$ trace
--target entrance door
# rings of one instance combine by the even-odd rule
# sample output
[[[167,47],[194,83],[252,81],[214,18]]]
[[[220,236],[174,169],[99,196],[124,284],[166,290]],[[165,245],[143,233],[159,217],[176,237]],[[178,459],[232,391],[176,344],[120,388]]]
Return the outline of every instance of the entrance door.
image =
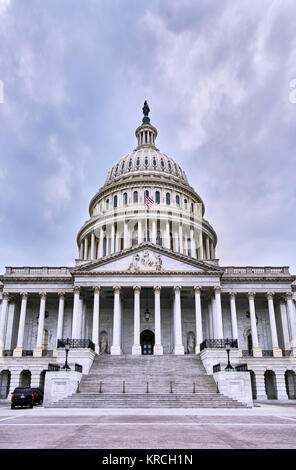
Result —
[[[155,342],[155,337],[153,332],[149,330],[145,330],[141,333],[140,337],[142,350],[142,354],[145,355],[153,355],[153,349]]]

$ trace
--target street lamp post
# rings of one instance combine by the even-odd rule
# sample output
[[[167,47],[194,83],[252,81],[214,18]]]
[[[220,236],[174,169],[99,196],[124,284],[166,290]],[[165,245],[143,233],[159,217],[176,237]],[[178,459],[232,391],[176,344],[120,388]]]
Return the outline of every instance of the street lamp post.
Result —
[[[233,370],[233,368],[230,363],[230,353],[231,345],[229,339],[227,338],[225,345],[228,358],[228,362],[226,367],[225,368],[226,371]]]
[[[68,337],[65,343],[65,346],[66,358],[64,366],[63,365],[62,369],[70,370],[70,368],[68,364],[68,355],[70,348],[70,340]]]

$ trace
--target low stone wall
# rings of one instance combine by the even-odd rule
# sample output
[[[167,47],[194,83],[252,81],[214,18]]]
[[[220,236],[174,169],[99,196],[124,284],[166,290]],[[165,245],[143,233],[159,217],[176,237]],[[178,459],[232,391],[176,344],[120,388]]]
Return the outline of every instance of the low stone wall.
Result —
[[[202,350],[200,354],[201,359],[206,371],[209,375],[213,374],[213,366],[217,364],[227,364],[227,354],[225,348],[207,348]],[[238,349],[231,349],[230,356],[230,361],[232,365],[238,364],[242,361],[241,356],[241,351]]]
[[[246,404],[250,407],[253,407],[252,392],[250,374],[249,372],[239,372],[220,371],[213,374],[214,379],[217,384],[219,392],[226,396]]]
[[[45,376],[44,399],[43,403],[46,408],[46,405],[57,401],[71,395],[77,391],[78,384],[80,383],[82,377],[81,373],[71,370],[69,371],[47,371]]]

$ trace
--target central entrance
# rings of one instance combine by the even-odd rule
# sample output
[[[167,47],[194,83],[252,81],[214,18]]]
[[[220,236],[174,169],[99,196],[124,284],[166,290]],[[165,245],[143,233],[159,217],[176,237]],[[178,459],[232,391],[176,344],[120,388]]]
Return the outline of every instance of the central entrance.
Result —
[[[140,342],[142,350],[142,354],[145,355],[153,355],[153,349],[155,342],[155,336],[153,332],[149,330],[143,330],[140,336]]]

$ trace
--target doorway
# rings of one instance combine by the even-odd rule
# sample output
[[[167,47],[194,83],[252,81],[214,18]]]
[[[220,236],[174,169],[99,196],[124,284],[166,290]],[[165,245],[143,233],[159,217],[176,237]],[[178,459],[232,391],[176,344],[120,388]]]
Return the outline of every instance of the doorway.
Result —
[[[141,333],[140,337],[140,341],[143,355],[153,355],[153,349],[155,342],[155,336],[153,332],[149,330],[145,330]]]

